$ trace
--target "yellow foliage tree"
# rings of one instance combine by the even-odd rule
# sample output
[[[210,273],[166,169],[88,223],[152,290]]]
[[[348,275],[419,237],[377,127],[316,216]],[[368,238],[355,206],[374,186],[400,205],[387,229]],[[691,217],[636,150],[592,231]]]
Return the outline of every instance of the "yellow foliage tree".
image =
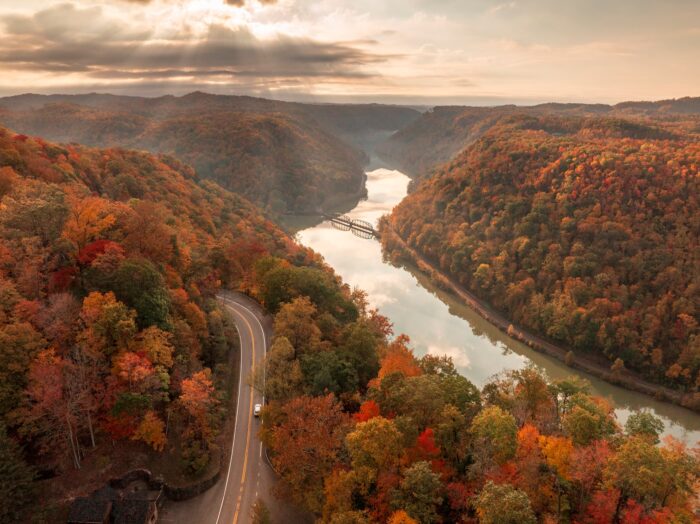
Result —
[[[418,521],[412,518],[403,510],[398,510],[392,514],[388,521],[388,524],[418,524]]]
[[[567,437],[562,437],[541,435],[538,441],[539,445],[548,465],[556,470],[559,476],[564,479],[569,480],[569,470],[571,463],[571,458],[574,447],[571,439]]]
[[[114,224],[116,220],[115,216],[111,212],[111,206],[108,200],[97,197],[92,197],[81,198],[71,198],[70,211],[63,230],[63,236],[74,244],[79,250],[92,241],[97,239],[108,229]]]
[[[156,415],[154,411],[148,411],[132,436],[132,440],[141,440],[150,446],[155,450],[159,452],[163,450],[167,441],[164,430],[165,426],[162,420]]]
[[[138,352],[143,351],[154,365],[161,365],[169,369],[173,364],[173,359],[172,357],[174,349],[170,341],[171,335],[155,326],[151,326],[142,331],[136,338],[133,351]]]

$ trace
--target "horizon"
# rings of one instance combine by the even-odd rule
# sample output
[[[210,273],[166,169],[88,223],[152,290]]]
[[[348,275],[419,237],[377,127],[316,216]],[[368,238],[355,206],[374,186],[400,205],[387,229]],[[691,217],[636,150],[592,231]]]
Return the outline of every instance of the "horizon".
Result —
[[[246,97],[279,102],[318,105],[380,105],[423,108],[427,110],[438,107],[448,107],[453,106],[494,108],[498,107],[511,106],[526,108],[549,104],[572,105],[604,105],[612,107],[626,103],[654,103],[696,99],[700,97],[691,95],[672,98],[637,100],[628,99],[609,102],[574,100],[556,100],[536,99],[530,100],[506,99],[498,100],[485,97],[481,98],[475,97],[459,100],[426,100],[410,99],[404,102],[394,101],[377,101],[370,97],[355,100],[351,97],[330,97],[318,100],[308,95],[302,95],[295,97],[273,98],[254,94],[220,93],[198,89],[181,93],[167,92],[156,94],[126,94],[107,91],[57,92],[48,91],[44,92],[30,91],[11,94],[0,94],[0,99],[28,96],[88,96],[92,95],[154,99],[170,97],[181,98],[197,94],[212,96]]]
[[[574,0],[563,5],[555,0],[388,1],[379,3],[361,0],[350,5],[340,0],[121,0],[109,3],[102,0],[27,0],[20,5],[0,5],[0,70],[3,74],[0,97],[29,92],[79,94],[94,92],[138,96],[180,95],[194,91],[312,103],[386,103],[398,105],[535,105],[539,103],[605,103],[675,99],[696,94],[700,79],[700,23],[700,4],[687,0],[675,0],[659,5],[651,0],[621,0],[610,6],[602,0]]]

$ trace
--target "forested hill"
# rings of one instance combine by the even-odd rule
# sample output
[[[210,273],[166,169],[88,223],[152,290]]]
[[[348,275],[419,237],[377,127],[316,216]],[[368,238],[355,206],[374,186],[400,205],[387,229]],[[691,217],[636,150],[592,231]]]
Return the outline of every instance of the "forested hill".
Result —
[[[473,292],[507,314],[514,322],[573,350],[636,370],[650,380],[693,393],[700,387],[700,142],[697,135],[606,117],[535,117],[519,115],[504,119],[432,177],[424,180],[394,211],[389,222],[402,238]]]
[[[411,176],[418,177],[427,175],[440,165],[448,161],[483,135],[503,118],[515,114],[527,114],[533,116],[575,116],[584,117],[607,116],[615,118],[629,118],[646,121],[683,121],[690,122],[696,130],[700,129],[700,98],[682,98],[682,99],[653,102],[625,102],[613,106],[602,104],[549,103],[532,106],[465,107],[461,106],[437,107],[425,113],[378,146],[380,156],[400,166]]]
[[[248,201],[211,181],[198,179],[194,170],[171,157],[117,149],[93,149],[81,146],[61,146],[0,128],[0,406],[1,522],[28,522],[27,504],[39,523],[58,520],[38,513],[51,511],[54,500],[64,501],[131,467],[149,465],[175,479],[203,474],[218,455],[217,437],[225,412],[231,368],[228,360],[236,339],[235,330],[213,296],[220,287],[254,289],[254,261],[273,254],[290,263],[318,265],[317,257],[291,240]],[[42,502],[37,505],[32,480],[35,471],[43,471]],[[16,442],[21,442],[34,469],[27,466]],[[94,457],[103,455],[110,459],[96,467]]]
[[[102,147],[120,146],[170,154],[195,167],[201,176],[216,180],[225,187],[277,212],[310,210],[320,207],[327,198],[360,193],[363,176],[363,166],[367,158],[360,146],[372,147],[365,138],[376,136],[382,138],[419,116],[416,111],[402,107],[364,105],[352,106],[296,104],[246,97],[223,96],[193,93],[182,97],[165,96],[153,99],[107,95],[25,95],[0,99],[0,122],[23,133],[43,136],[58,142],[75,142]]]

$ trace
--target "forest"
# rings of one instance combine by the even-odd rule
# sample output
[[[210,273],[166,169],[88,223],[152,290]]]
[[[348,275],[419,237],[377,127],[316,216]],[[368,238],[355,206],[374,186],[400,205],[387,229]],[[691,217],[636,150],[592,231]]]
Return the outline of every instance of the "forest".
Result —
[[[604,362],[614,370],[631,369],[649,380],[685,392],[688,407],[700,408],[700,329],[698,323],[700,300],[700,201],[700,142],[683,121],[660,126],[653,122],[607,117],[537,116],[519,114],[503,117],[492,129],[417,187],[394,211],[386,225],[465,288],[506,314],[515,323],[579,355]],[[387,242],[386,250],[391,257],[396,247]]]
[[[491,107],[439,106],[425,112],[418,118],[401,128],[378,147],[377,152],[381,157],[397,165],[410,176],[417,178],[432,175],[439,166],[447,162],[498,124],[506,117],[525,114],[535,117],[606,117],[651,121],[666,126],[682,125],[686,132],[693,129],[696,134],[700,128],[700,98],[681,98],[681,99],[652,102],[623,102],[615,105],[570,103],[548,103],[531,106],[508,105]]]
[[[61,146],[0,128],[0,446],[1,502],[0,522],[21,521],[40,484],[46,503],[34,508],[36,522],[46,521],[56,499],[82,493],[107,474],[143,460],[176,480],[195,478],[208,470],[219,457],[218,434],[228,414],[228,401],[237,341],[235,327],[214,297],[220,287],[256,287],[252,264],[267,253],[297,264],[319,266],[318,256],[297,245],[247,201],[209,181],[199,179],[193,169],[170,157],[116,149],[97,150],[79,146]]]
[[[698,475],[698,452],[671,438],[658,442],[664,424],[649,412],[634,413],[622,429],[607,401],[590,395],[587,383],[573,379],[551,382],[534,368],[502,373],[480,391],[445,357],[414,357],[408,338],[393,331],[390,321],[369,306],[365,293],[345,285],[316,254],[296,244],[243,198],[200,178],[192,168],[169,156],[53,143],[4,130],[0,131],[0,462],[2,478],[0,521],[25,519],[30,507],[39,523],[69,498],[85,492],[125,464],[143,463],[176,479],[197,479],[218,461],[231,387],[231,357],[236,351],[235,327],[215,299],[219,288],[240,289],[259,301],[274,318],[275,337],[263,363],[249,379],[266,397],[261,435],[281,480],[278,492],[326,523],[523,523],[692,522]],[[552,137],[539,120],[525,119],[505,124],[513,145],[500,136],[481,148],[535,148],[554,157],[568,152],[561,142],[588,139],[575,156],[590,155],[602,124],[559,122],[559,129],[579,126],[574,135]],[[643,170],[638,177],[663,176],[666,164],[688,174],[698,169],[668,140],[634,149],[635,139],[618,139],[626,157],[659,167],[657,171]],[[676,222],[659,222],[667,234],[692,216],[692,185],[681,191],[656,191],[655,205],[674,205]],[[688,344],[673,359],[692,353],[691,331],[661,321],[655,334]],[[537,183],[547,214],[558,211],[544,193],[558,165],[553,158]],[[526,233],[536,245],[551,223],[538,208]],[[491,216],[480,207],[497,200],[486,193],[470,204],[468,218]],[[562,256],[562,266],[583,268],[576,278],[587,279],[592,261]],[[535,162],[527,154],[497,155],[499,174],[510,163]],[[682,289],[683,264],[693,263],[675,256],[668,279]],[[623,225],[632,237],[645,214],[640,210],[633,221],[605,229],[618,236]],[[447,184],[445,195],[483,194]],[[628,290],[639,290],[605,270],[600,272]],[[691,302],[669,294],[668,309]],[[559,242],[566,244],[578,229],[567,226]],[[589,244],[595,239],[591,225],[579,228]],[[514,213],[531,214],[525,203],[507,207]],[[570,185],[589,200],[572,170]],[[37,508],[31,502],[40,488],[46,501]],[[618,220],[613,203],[605,203],[606,213]],[[442,180],[438,176],[410,198]],[[436,209],[453,209],[435,198]],[[631,196],[640,186],[624,184]],[[493,191],[505,195],[505,181]],[[606,136],[607,152],[616,139]],[[561,326],[569,319],[558,309]]]
[[[221,96],[193,93],[183,97],[166,96],[155,99],[103,95],[47,96],[29,95],[0,99],[0,122],[17,131],[64,143],[76,142],[90,146],[107,147],[117,146],[173,155],[195,168],[200,176],[215,180],[223,186],[276,213],[292,211],[314,211],[329,198],[360,196],[366,155],[361,150],[360,138],[369,133],[392,132],[418,116],[416,111],[406,108],[386,106],[312,105],[286,103],[248,97]]]
[[[266,396],[261,435],[282,482],[278,493],[311,512],[319,522],[333,524],[405,524],[458,523],[515,524],[567,522],[585,524],[695,522],[693,507],[700,473],[698,449],[690,449],[670,436],[659,443],[663,422],[647,411],[633,413],[623,428],[617,423],[611,404],[590,394],[587,382],[573,378],[551,382],[533,367],[497,375],[480,391],[466,378],[458,374],[450,358],[427,355],[419,359],[413,356],[407,336],[394,336],[389,321],[369,307],[362,291],[313,285],[303,269],[293,268],[276,258],[260,259],[256,273],[262,277],[259,298],[274,315],[275,338],[262,366],[254,372],[253,382]]]

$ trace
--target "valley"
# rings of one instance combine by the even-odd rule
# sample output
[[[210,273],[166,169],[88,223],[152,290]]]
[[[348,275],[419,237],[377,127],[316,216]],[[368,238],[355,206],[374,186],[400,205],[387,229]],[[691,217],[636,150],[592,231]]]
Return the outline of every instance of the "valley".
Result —
[[[321,254],[347,283],[367,291],[370,304],[380,309],[394,325],[395,332],[408,335],[417,357],[427,354],[451,356],[459,372],[479,387],[483,387],[495,375],[504,371],[534,365],[552,379],[560,380],[575,374],[589,381],[595,394],[611,399],[619,422],[624,424],[631,412],[643,410],[653,412],[664,421],[665,432],[691,444],[700,440],[700,416],[686,409],[655,400],[648,395],[633,392],[568,367],[558,360],[538,352],[508,336],[469,307],[459,297],[440,289],[413,265],[393,264],[387,260],[378,242],[355,237],[350,232],[340,231],[327,222],[310,226],[298,220],[290,220],[289,226],[299,230],[296,235],[300,243]],[[367,174],[368,197],[350,210],[343,210],[348,216],[376,223],[403,200],[410,178],[375,158]]]
[[[689,524],[700,522],[700,12],[697,1],[486,0],[460,1],[234,0],[0,0],[0,524]]]

